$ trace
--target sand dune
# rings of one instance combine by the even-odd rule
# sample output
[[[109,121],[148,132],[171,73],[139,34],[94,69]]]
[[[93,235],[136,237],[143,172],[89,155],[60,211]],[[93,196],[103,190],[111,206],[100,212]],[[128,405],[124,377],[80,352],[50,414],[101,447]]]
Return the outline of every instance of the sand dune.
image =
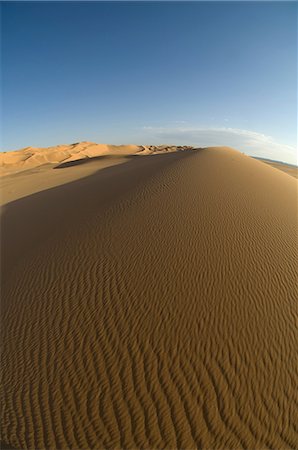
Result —
[[[296,178],[298,178],[298,167],[294,165],[287,164],[276,161],[266,159],[258,158],[261,161],[265,163],[270,165],[270,166],[282,171]]]
[[[166,146],[168,145],[155,146],[119,145],[119,146],[103,144],[98,144],[90,142],[81,142],[68,145],[61,145],[45,148],[41,148],[27,147],[20,150],[0,153],[0,175],[5,176],[13,173],[17,173],[36,168],[48,164],[52,164],[67,163],[80,160],[102,156],[112,155],[117,156],[141,154],[149,154],[171,152],[191,148],[187,146]]]
[[[0,153],[0,205],[6,204],[19,198],[23,197],[88,176],[102,169],[126,162],[128,158],[135,155],[142,156],[175,152],[188,150],[192,148],[187,146],[170,146],[166,145],[154,146],[121,145],[117,146],[102,144],[98,144],[87,142],[82,142],[69,145],[59,145],[54,147],[44,148],[34,148],[30,147],[16,151]],[[63,171],[51,169],[69,169]]]
[[[135,153],[139,150],[139,146],[110,146],[103,144],[96,144],[89,142],[81,142],[68,145],[59,145],[54,147],[40,148],[29,147],[16,151],[6,152],[0,154],[0,161],[1,175],[3,176],[13,173],[21,172],[47,164],[58,164],[64,162],[104,155],[111,154],[115,151],[122,154],[131,154]]]
[[[121,164],[107,166],[73,181],[12,201],[4,206],[2,222],[2,298],[3,384],[1,416],[3,442],[17,449],[231,449],[298,448],[297,295],[297,181],[292,177],[265,164],[227,148],[210,148],[141,157],[127,154]],[[82,170],[85,165],[72,166],[73,171]]]
[[[154,155],[179,151],[195,150],[195,147],[162,145],[156,146],[148,146],[126,145],[117,146],[84,142],[67,145],[62,145],[46,148],[34,148],[30,147],[13,152],[0,153],[0,206],[26,196],[85,177],[89,176],[102,169],[126,162],[132,156],[136,155],[141,156]],[[298,179],[298,172],[297,167],[268,160],[261,161]],[[69,169],[63,171],[51,169]]]

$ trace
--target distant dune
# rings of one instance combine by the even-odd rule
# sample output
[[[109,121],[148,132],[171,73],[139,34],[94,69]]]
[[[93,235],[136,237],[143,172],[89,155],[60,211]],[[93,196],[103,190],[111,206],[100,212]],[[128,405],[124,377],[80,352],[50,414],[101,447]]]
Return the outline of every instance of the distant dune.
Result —
[[[162,145],[156,146],[150,145],[146,146],[130,145],[117,145],[100,144],[89,142],[79,142],[66,145],[58,145],[53,147],[43,148],[26,147],[20,150],[0,153],[0,176],[5,176],[30,170],[46,166],[58,165],[58,167],[69,167],[83,163],[88,162],[96,157],[104,157],[111,156],[118,157],[130,155],[146,155],[172,152],[193,149],[197,147]],[[256,158],[293,176],[298,177],[298,172],[297,167],[287,164],[267,159]]]
[[[195,150],[195,147],[185,146],[174,146],[166,145],[152,146],[122,145],[118,146],[88,142],[81,142],[68,145],[61,145],[45,148],[37,148],[29,147],[16,151],[0,153],[0,205],[38,192],[88,176],[102,169],[126,162],[133,155],[142,156],[152,155],[182,151]],[[259,159],[261,161],[294,177],[298,179],[298,169],[294,166],[269,160]],[[51,170],[58,169],[70,169],[68,170]]]
[[[109,155],[121,156],[139,154],[146,155],[156,153],[170,152],[192,148],[187,146],[166,146],[168,145],[155,146],[119,145],[119,146],[103,144],[98,144],[90,142],[81,142],[68,145],[61,145],[45,148],[40,148],[28,147],[20,150],[0,153],[0,175],[6,175],[39,167],[46,164],[56,164],[63,163],[65,168],[73,163],[80,160]]]
[[[37,148],[29,147],[16,151],[6,152],[0,153],[0,204],[4,204],[25,196],[88,176],[101,169],[105,168],[126,162],[129,158],[135,155],[142,156],[188,150],[192,148],[187,146],[170,146],[166,145],[154,146],[121,145],[117,146],[87,142],[81,142],[68,145],[59,145],[54,147],[44,148]],[[52,170],[53,168],[58,169],[70,169],[68,170]]]
[[[298,178],[298,168],[297,166],[284,163],[278,161],[274,161],[269,159],[256,158],[263,162],[279,170],[283,171],[288,174],[296,178]]]
[[[134,145],[128,146],[110,146],[103,144],[97,144],[89,142],[81,142],[68,145],[59,145],[54,147],[40,148],[29,147],[16,151],[5,152],[0,154],[0,160],[1,174],[4,175],[19,172],[38,167],[45,164],[50,164],[69,163],[77,160],[114,153],[115,152],[126,155],[138,152],[139,147]]]
[[[122,155],[107,156],[113,150],[84,143],[74,145],[78,152],[63,147],[65,159],[54,153],[24,149],[19,154],[31,154],[27,159],[15,154],[13,163],[4,158],[5,203],[2,214],[2,352],[3,382],[1,417],[1,439],[8,446],[18,449],[265,449],[298,448],[297,295],[297,181],[294,177],[229,148],[186,149],[123,147]],[[65,164],[79,159],[88,158],[88,163]],[[149,155],[139,158],[140,151]]]

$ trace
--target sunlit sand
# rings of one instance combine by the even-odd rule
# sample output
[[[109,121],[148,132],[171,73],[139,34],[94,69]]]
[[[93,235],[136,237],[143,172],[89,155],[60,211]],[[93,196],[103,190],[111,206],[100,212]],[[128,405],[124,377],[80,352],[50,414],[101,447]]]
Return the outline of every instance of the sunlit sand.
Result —
[[[82,143],[43,150],[28,149],[0,156],[2,161],[2,328],[3,404],[1,415],[3,443],[21,449],[122,449],[269,448],[280,449],[297,447],[297,363],[293,357],[297,343],[297,180],[292,176],[230,148],[149,147],[125,146],[119,148]]]

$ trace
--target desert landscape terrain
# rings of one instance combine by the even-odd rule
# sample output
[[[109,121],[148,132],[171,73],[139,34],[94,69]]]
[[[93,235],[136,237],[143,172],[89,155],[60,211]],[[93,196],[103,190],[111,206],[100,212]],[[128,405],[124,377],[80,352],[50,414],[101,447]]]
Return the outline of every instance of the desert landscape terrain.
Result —
[[[278,169],[296,178],[298,178],[298,167],[294,165],[280,162],[268,159],[260,158],[256,158],[265,163],[270,165],[270,166]]]
[[[205,449],[292,449],[298,446],[297,285],[297,172],[290,166],[254,159],[228,147],[195,148],[187,146],[111,146],[85,142],[42,149],[29,148],[0,154],[1,174],[1,324],[2,354],[1,442],[4,449]]]

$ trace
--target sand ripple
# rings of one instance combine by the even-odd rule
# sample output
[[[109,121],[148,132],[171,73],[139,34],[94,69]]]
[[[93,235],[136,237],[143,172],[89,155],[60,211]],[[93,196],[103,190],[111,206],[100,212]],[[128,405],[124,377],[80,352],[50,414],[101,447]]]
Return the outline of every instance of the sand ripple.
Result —
[[[297,182],[289,176],[231,150],[208,149],[195,152],[137,158],[114,170],[109,169],[84,180],[27,197],[7,206],[3,219],[4,259],[8,271],[3,282],[2,331],[3,349],[2,440],[18,449],[171,449],[222,448],[229,449],[298,448],[297,291],[297,231],[296,210]],[[45,205],[47,220],[41,218],[41,205]],[[20,245],[27,238],[30,243]]]

